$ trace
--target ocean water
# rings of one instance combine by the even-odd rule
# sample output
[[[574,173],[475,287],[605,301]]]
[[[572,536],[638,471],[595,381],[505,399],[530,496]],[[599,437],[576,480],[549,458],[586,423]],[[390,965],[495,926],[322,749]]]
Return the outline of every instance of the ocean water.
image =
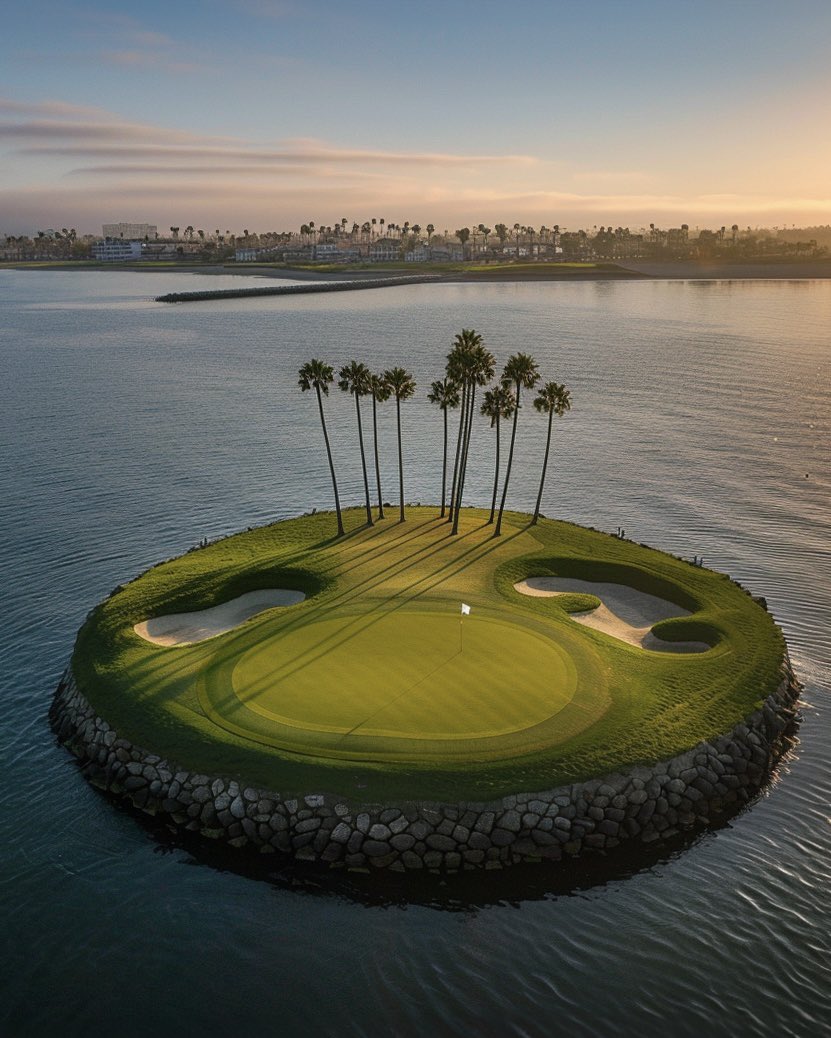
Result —
[[[648,1036],[817,1035],[831,1028],[831,362],[831,282],[666,282],[409,286],[376,291],[165,306],[151,302],[161,292],[222,286],[226,279],[190,275],[3,271],[0,275],[0,572],[2,576],[0,914],[0,1033],[7,1035],[158,1034]],[[297,368],[314,355],[338,365],[355,358],[378,370],[403,362],[420,386],[404,407],[406,500],[426,502],[439,498],[440,413],[425,400],[455,333],[464,326],[479,330],[501,364],[515,350],[533,353],[545,375],[570,386],[574,410],[556,423],[543,512],[626,535],[726,571],[766,599],[787,637],[804,696],[797,744],[765,796],[721,828],[644,859],[579,864],[565,875],[544,868],[409,884],[349,877],[327,882],[287,869],[253,871],[172,838],[89,788],[47,726],[49,700],[86,612],[117,583],[205,538],[332,504],[314,398],[296,388]],[[361,487],[352,404],[335,388],[326,403],[344,500],[359,505]],[[521,415],[510,507],[533,508],[546,421],[529,407]],[[493,442],[484,421],[475,428],[468,503],[489,505]],[[380,416],[385,496],[395,501],[394,410],[384,406]]]

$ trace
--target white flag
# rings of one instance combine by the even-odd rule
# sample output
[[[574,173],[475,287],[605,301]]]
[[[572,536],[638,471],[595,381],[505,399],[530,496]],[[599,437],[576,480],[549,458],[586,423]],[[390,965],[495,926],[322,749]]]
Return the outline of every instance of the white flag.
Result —
[[[461,615],[469,615],[471,611],[471,607],[463,602],[461,605]]]

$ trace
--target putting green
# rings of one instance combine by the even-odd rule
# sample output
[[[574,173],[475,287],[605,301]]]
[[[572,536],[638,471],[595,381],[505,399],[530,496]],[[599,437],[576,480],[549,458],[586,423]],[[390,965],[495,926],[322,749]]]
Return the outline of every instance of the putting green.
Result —
[[[576,688],[576,669],[566,653],[556,643],[503,620],[469,617],[463,623],[448,610],[447,615],[402,612],[319,621],[285,636],[269,639],[244,655],[232,672],[235,696],[250,709],[281,724],[318,732],[357,733],[394,738],[424,736],[437,739],[484,738],[523,730],[550,717],[570,701]],[[546,680],[538,680],[541,669]]]
[[[201,699],[212,720],[221,727],[279,748],[308,754],[394,761],[436,756],[458,760],[504,757],[572,736],[603,714],[609,702],[601,681],[581,688],[569,641],[498,610],[480,610],[462,620],[457,603],[440,601],[423,608],[390,607],[382,603],[364,612],[343,611],[301,624],[277,624],[270,634],[263,627],[251,647],[216,668],[207,668]]]

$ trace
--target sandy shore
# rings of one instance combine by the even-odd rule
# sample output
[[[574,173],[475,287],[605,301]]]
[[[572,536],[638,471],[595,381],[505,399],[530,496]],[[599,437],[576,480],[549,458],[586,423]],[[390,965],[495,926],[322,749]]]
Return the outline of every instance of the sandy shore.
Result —
[[[513,585],[518,592],[535,597],[552,597],[572,593],[589,594],[601,599],[601,605],[590,611],[570,614],[571,619],[634,646],[654,651],[684,653],[705,652],[711,647],[705,643],[696,641],[668,642],[655,638],[650,629],[660,620],[689,615],[689,611],[671,602],[620,584],[555,577],[536,577]]]
[[[161,616],[134,625],[134,632],[147,641],[160,646],[181,646],[195,644],[229,631],[262,612],[277,606],[283,607],[297,604],[305,599],[305,594],[300,591],[281,589],[263,589],[246,593],[230,601],[199,611]]]

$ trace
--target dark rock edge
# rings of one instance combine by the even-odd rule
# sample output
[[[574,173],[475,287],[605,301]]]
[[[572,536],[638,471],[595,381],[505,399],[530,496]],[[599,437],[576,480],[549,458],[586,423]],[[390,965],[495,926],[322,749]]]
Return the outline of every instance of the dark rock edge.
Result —
[[[93,785],[181,829],[251,852],[287,855],[298,861],[358,869],[453,871],[468,869],[497,869],[521,862],[562,862],[586,853],[610,852],[622,843],[654,844],[695,828],[707,827],[717,816],[736,812],[758,793],[789,746],[787,732],[797,718],[797,703],[801,690],[786,654],[780,668],[780,683],[759,708],[728,732],[668,760],[541,792],[513,794],[491,802],[360,804],[319,792],[291,798],[221,777],[195,773],[129,742],[97,715],[77,687],[70,665],[59,683],[48,715],[59,742],[77,756],[84,774]]]

